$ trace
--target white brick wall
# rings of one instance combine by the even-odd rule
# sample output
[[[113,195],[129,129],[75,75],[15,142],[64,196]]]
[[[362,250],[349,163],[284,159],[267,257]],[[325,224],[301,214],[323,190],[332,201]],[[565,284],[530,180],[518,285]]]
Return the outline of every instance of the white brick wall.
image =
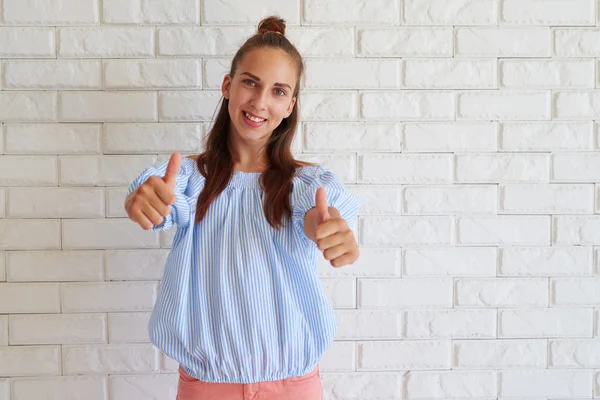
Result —
[[[174,232],[144,232],[125,218],[122,199],[128,184],[144,167],[175,152],[198,152],[220,97],[219,86],[234,53],[262,17],[276,12],[288,20],[288,36],[307,59],[301,104],[302,121],[293,149],[299,158],[324,164],[335,172],[361,200],[358,232],[362,258],[353,266],[333,270],[325,260],[318,263],[323,286],[339,318],[336,340],[321,361],[325,400],[393,400],[466,399],[489,400],[600,400],[600,0],[81,0],[0,0],[0,400],[64,399],[113,400],[175,399],[178,365],[150,345],[146,329]]]

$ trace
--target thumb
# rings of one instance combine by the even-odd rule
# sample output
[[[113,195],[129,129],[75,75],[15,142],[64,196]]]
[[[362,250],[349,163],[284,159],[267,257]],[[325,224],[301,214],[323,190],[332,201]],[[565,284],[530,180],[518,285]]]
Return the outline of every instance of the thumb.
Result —
[[[178,153],[173,153],[170,159],[166,169],[165,175],[163,178],[164,182],[168,184],[171,188],[175,188],[176,176],[179,171],[181,163],[181,155]]]
[[[324,188],[321,187],[317,189],[316,196],[316,206],[319,218],[319,223],[322,223],[331,218],[328,209],[328,204],[327,199],[326,192]]]

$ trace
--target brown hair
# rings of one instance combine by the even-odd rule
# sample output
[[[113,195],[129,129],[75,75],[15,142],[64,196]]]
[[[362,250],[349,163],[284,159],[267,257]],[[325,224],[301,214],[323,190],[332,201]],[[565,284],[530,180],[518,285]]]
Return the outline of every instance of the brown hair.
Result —
[[[268,159],[267,169],[260,175],[260,184],[265,192],[263,210],[270,225],[275,228],[280,228],[283,224],[283,217],[291,217],[291,207],[289,197],[296,168],[307,164],[294,159],[291,152],[291,146],[299,119],[299,92],[300,80],[304,71],[304,64],[301,56],[296,48],[285,36],[285,21],[279,17],[271,16],[261,21],[258,26],[258,31],[243,44],[233,58],[229,75],[233,77],[242,59],[249,51],[259,48],[268,47],[283,50],[288,54],[295,64],[298,78],[293,95],[297,99],[289,117],[284,119],[273,132],[265,148]],[[198,171],[205,177],[205,183],[197,202],[195,222],[201,221],[205,216],[210,205],[225,188],[233,175],[233,160],[228,138],[231,120],[228,110],[229,99],[222,98],[215,122],[207,137],[205,150],[197,158]]]

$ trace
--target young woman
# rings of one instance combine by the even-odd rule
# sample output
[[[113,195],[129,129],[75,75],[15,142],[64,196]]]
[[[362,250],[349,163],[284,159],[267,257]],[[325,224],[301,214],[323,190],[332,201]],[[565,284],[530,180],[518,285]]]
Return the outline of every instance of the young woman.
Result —
[[[318,362],[332,342],[336,328],[335,315],[318,280],[317,257],[319,251],[335,268],[353,263],[360,254],[351,228],[357,218],[358,202],[331,172],[324,168],[295,160],[290,149],[298,121],[299,87],[304,68],[301,56],[285,36],[285,22],[277,17],[270,17],[259,23],[258,32],[243,44],[233,59],[230,72],[224,78],[222,86],[223,101],[206,143],[206,149],[198,156],[183,158],[175,152],[168,161],[149,166],[130,186],[125,203],[128,216],[147,230],[167,229],[176,224],[177,229],[167,261],[160,291],[149,324],[150,339],[159,349],[179,363],[178,400],[221,399],[262,399],[317,400],[323,398]]]

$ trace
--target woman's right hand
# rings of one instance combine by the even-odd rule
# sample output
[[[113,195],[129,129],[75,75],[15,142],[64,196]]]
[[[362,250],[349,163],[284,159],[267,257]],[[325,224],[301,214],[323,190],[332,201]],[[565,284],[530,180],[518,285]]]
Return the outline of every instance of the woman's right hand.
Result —
[[[170,206],[175,203],[176,197],[174,190],[175,187],[176,177],[181,165],[181,155],[178,153],[173,153],[169,161],[164,177],[152,176],[136,189],[126,198],[124,206],[129,218],[140,225],[144,230],[150,230],[154,225],[158,225],[162,223],[165,217],[171,213]]]

